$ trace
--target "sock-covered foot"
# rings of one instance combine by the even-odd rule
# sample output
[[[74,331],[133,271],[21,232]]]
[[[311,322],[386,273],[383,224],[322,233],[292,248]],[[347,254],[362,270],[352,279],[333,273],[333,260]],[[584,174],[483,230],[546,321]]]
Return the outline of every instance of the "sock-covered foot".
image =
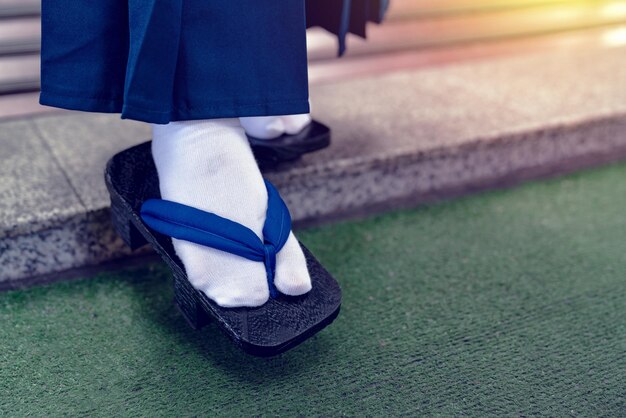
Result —
[[[152,150],[159,177],[162,198],[211,212],[244,225],[261,237],[267,209],[267,191],[245,135],[237,119],[174,122],[167,125],[154,125]],[[269,292],[266,273],[263,263],[249,260],[239,256],[183,240],[172,239],[175,251],[183,263],[190,283],[218,304],[225,307],[260,306],[268,300]],[[283,293],[294,295],[302,294],[310,289],[310,279],[301,249],[289,243],[297,240],[291,238],[277,255],[276,286]]]
[[[261,117],[239,117],[241,125],[245,130],[247,135],[260,139],[273,139],[285,134],[285,127],[282,119],[278,116],[263,116]]]
[[[240,118],[241,124],[244,128],[247,134],[258,139],[273,139],[285,134],[294,135],[300,132],[311,123],[312,119],[310,114],[297,114],[295,115],[256,117],[244,117]]]
[[[280,117],[283,123],[285,132],[290,135],[295,135],[302,131],[305,127],[309,125],[312,121],[310,114],[298,114],[294,115],[288,115]]]
[[[279,291],[285,294],[294,296],[301,295],[310,291],[312,287],[310,277],[303,252],[294,234],[290,233],[288,240],[276,257],[276,270],[274,284]]]

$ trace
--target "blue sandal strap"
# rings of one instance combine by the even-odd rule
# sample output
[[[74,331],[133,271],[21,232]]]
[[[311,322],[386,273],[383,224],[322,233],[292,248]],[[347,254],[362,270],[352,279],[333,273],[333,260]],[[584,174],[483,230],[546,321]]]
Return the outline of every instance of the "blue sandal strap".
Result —
[[[241,256],[253,261],[263,261],[265,266],[270,293],[273,298],[277,297],[278,292],[274,284],[274,276],[276,264],[276,255],[284,246],[289,236],[291,229],[291,217],[287,207],[278,192],[270,182],[265,180],[268,196],[268,204],[265,223],[263,229],[263,241],[250,229],[240,224],[212,213],[178,203],[161,199],[148,199],[142,205],[140,213],[143,220],[149,227],[158,232],[171,237],[192,242]]]

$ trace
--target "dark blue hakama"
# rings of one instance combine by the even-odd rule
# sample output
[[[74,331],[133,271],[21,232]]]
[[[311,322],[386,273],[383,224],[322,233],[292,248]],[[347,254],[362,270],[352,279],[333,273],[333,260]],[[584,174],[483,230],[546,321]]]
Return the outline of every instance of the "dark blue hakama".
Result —
[[[296,114],[309,112],[305,27],[319,25],[337,34],[340,39],[341,53],[345,48],[345,33],[350,32],[364,35],[365,22],[380,20],[385,9],[383,0],[307,0],[251,0],[42,0],[41,104],[83,111],[121,113],[122,117],[154,123],[164,123],[180,120]]]

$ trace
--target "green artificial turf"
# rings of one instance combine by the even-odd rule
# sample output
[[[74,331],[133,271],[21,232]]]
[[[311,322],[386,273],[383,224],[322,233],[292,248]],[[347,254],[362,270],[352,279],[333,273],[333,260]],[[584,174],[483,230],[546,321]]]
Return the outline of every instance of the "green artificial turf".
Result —
[[[300,237],[338,279],[344,290],[343,310],[335,323],[296,349],[274,359],[251,358],[236,349],[214,326],[193,332],[171,303],[172,293],[168,269],[160,263],[103,274],[83,280],[0,294],[0,415],[13,416],[330,416],[587,416],[626,416],[626,164],[562,178],[358,221],[301,231]]]

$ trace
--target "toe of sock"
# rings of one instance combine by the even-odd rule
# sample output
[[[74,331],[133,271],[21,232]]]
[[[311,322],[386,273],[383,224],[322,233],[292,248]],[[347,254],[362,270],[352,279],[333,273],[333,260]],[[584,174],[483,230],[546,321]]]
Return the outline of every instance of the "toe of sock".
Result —
[[[305,256],[295,236],[291,233],[290,237],[284,247],[277,255],[277,264],[275,281],[274,282],[276,287],[281,293],[292,296],[298,296],[309,292],[312,288],[311,278],[308,270]]]
[[[288,134],[293,135],[297,134],[302,131],[305,127],[311,123],[312,119],[310,114],[300,114],[298,115],[290,115],[281,117],[284,127],[284,132]]]
[[[284,281],[275,283],[277,289],[282,293],[291,296],[297,296],[305,294],[309,292],[312,288],[311,282],[309,278],[299,278],[295,275],[293,281]]]
[[[257,286],[257,288],[247,288],[220,287],[208,289],[203,289],[203,292],[220,306],[228,308],[241,307],[256,307],[261,306],[269,300],[269,290],[266,284],[265,286]]]
[[[283,120],[277,116],[270,116],[266,117],[244,117],[240,118],[241,123],[247,134],[256,138],[268,140],[279,137],[285,133],[285,126]]]

